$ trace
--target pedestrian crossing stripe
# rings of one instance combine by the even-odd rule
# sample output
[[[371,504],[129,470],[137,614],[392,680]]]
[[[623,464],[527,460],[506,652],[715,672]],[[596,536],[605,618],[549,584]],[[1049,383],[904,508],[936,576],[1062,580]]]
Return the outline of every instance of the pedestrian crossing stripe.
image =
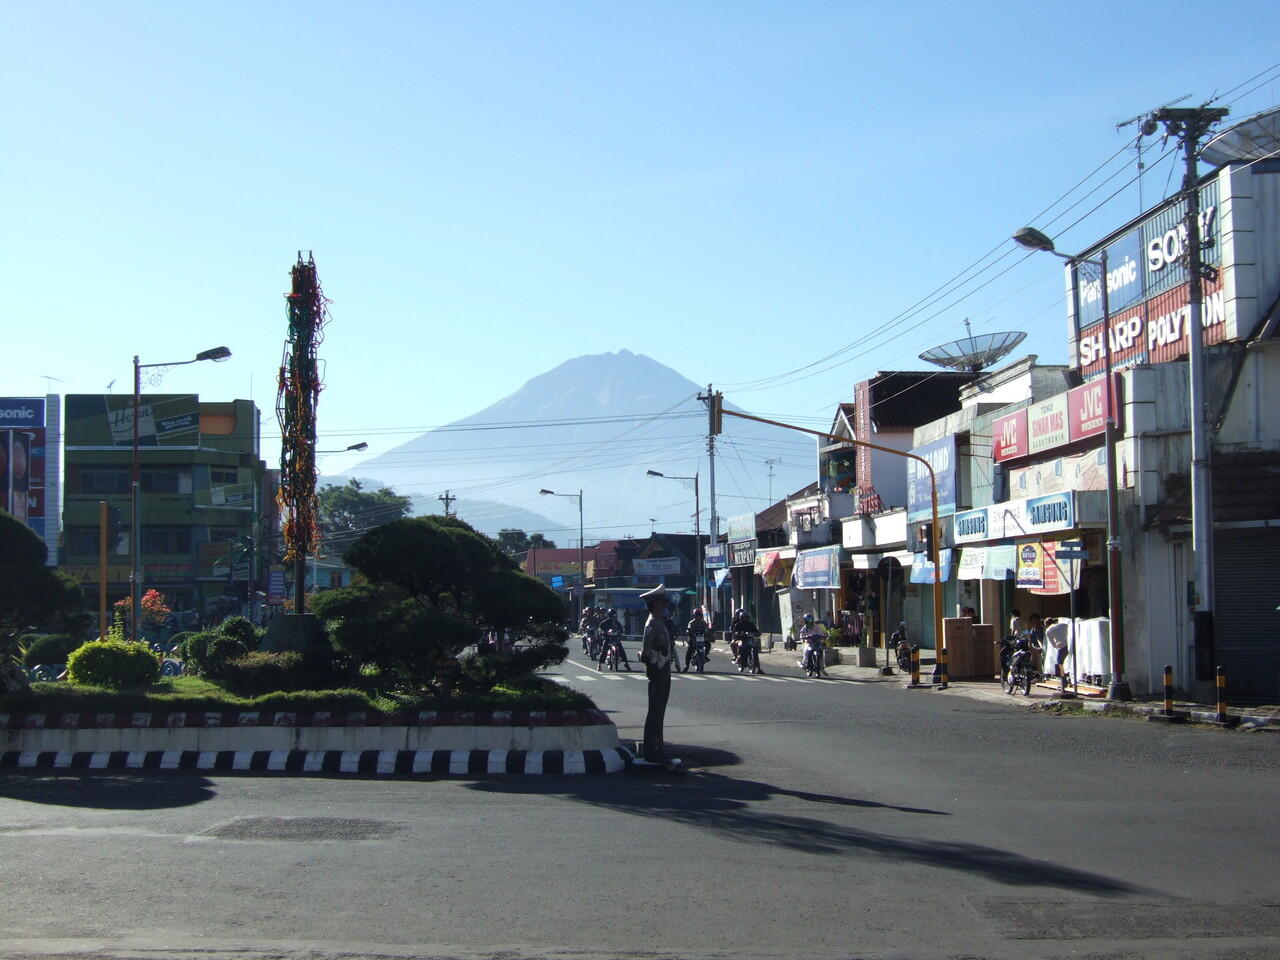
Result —
[[[779,677],[763,675],[751,676],[734,674],[696,673],[687,674],[680,672],[673,675],[679,679],[695,681],[707,679],[726,682],[736,680],[746,682],[758,682],[799,683],[804,684],[825,682],[817,678],[797,677]],[[620,681],[627,678],[644,681],[648,678],[643,674],[633,672],[620,674],[606,673],[590,675],[576,675],[572,677],[554,674],[547,674],[548,678],[559,683],[568,684],[575,680],[586,682],[592,682],[597,680]]]

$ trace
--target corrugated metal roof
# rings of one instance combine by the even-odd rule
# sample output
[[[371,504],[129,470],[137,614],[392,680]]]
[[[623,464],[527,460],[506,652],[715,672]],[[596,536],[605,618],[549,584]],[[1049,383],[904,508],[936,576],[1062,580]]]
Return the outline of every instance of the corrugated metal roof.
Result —
[[[894,371],[880,372],[870,381],[871,418],[877,429],[901,429],[918,427],[958,411],[961,407],[960,388],[976,379],[974,373],[941,371]]]
[[[1249,451],[1245,452],[1215,454],[1211,459],[1213,515],[1214,523],[1225,523],[1280,519],[1280,451]],[[1147,508],[1146,528],[1183,526],[1191,524],[1190,474],[1175,474],[1165,478],[1166,496],[1162,502]]]

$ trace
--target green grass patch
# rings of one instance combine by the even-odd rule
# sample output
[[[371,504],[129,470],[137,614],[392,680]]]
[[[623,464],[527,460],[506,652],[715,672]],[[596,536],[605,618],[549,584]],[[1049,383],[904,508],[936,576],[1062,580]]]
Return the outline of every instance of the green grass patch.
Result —
[[[209,712],[258,711],[266,712],[359,711],[387,713],[402,710],[577,710],[595,707],[589,697],[541,677],[532,677],[510,685],[501,685],[488,692],[459,695],[451,698],[391,696],[361,689],[349,689],[269,693],[255,697],[238,697],[206,679],[193,676],[165,678],[145,687],[117,689],[50,682],[33,683],[27,692],[0,697],[0,711],[51,713]]]

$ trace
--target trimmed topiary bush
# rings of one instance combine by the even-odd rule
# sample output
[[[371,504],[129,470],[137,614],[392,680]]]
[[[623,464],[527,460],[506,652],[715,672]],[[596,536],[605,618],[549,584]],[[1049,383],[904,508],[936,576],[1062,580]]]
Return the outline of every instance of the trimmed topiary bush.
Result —
[[[272,652],[252,651],[228,662],[222,669],[221,684],[231,692],[241,696],[252,697],[274,692],[292,692],[306,688],[302,654],[295,651]]]
[[[258,650],[263,632],[258,629],[246,618],[242,616],[227,617],[216,629],[217,632],[244,645],[246,651],[253,651]]]
[[[19,642],[26,650],[23,660],[24,665],[28,667],[45,664],[65,664],[70,654],[82,644],[83,640],[64,634],[27,634],[20,638]]]
[[[251,652],[249,647],[239,639],[225,635],[218,629],[197,632],[189,636],[182,644],[181,654],[186,670],[213,680],[219,680],[223,675],[228,663]]]
[[[112,687],[143,686],[155,683],[161,674],[159,658],[144,644],[117,640],[95,640],[82,645],[71,654],[67,662],[68,678],[74,684]]]

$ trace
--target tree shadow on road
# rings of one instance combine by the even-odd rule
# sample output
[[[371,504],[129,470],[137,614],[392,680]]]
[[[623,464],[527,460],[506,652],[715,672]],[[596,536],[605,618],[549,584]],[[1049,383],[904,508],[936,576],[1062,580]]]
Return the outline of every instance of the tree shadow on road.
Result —
[[[605,777],[542,777],[487,779],[466,784],[468,790],[505,795],[552,795],[634,816],[656,818],[711,832],[743,843],[764,844],[818,856],[868,856],[972,874],[1006,885],[1057,888],[1108,897],[1138,894],[1142,888],[1095,873],[1071,868],[986,845],[882,833],[820,818],[779,812],[776,805],[762,805],[775,798],[790,798],[819,805],[947,817],[945,812],[827,794],[811,793],[705,770],[683,776],[621,774]],[[673,754],[693,753],[692,748],[668,746]]]
[[[190,806],[215,798],[213,783],[203,776],[174,773],[151,775],[141,772],[124,774],[81,772],[70,774],[7,772],[0,779],[0,798],[58,806],[111,810],[153,810]]]

